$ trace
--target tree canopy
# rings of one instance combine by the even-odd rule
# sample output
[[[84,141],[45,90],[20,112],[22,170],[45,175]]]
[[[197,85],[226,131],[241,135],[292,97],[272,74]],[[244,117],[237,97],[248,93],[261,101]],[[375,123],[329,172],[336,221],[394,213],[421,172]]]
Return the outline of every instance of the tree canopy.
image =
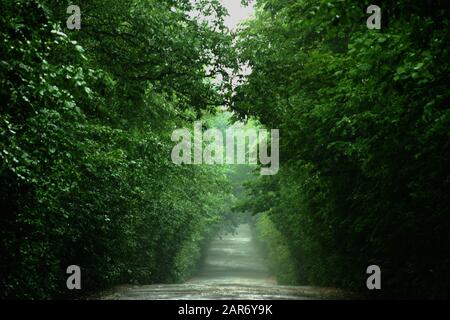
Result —
[[[237,49],[242,63],[248,63],[252,71],[234,97],[233,108],[241,117],[256,116],[265,126],[281,129],[281,173],[274,178],[259,178],[250,188],[250,199],[244,207],[251,212],[268,214],[279,231],[284,234],[296,262],[300,283],[336,286],[367,294],[365,270],[371,264],[379,265],[383,271],[383,291],[372,294],[387,297],[440,297],[448,295],[450,258],[445,249],[450,246],[450,227],[448,193],[450,148],[449,139],[450,118],[449,105],[449,6],[443,1],[388,1],[382,3],[382,25],[380,30],[368,30],[366,8],[371,4],[367,1],[277,0],[258,0],[256,16],[240,31]]]
[[[66,288],[66,268],[70,265],[82,266],[84,294],[124,283],[179,283],[191,275],[207,240],[222,226],[240,222],[243,216],[232,212],[230,207],[257,215],[256,232],[265,240],[283,283],[336,287],[372,297],[448,297],[450,261],[449,176],[450,143],[449,78],[449,6],[446,1],[385,1],[380,5],[382,14],[381,30],[369,30],[366,24],[368,1],[314,0],[257,0],[255,18],[248,21],[235,33],[227,29],[224,20],[227,12],[219,0],[91,0],[81,1],[81,30],[67,29],[67,0],[0,0],[0,224],[0,298],[44,299],[79,296]],[[192,122],[202,119],[206,127],[214,126],[224,131],[232,117],[268,129],[280,129],[280,170],[277,175],[253,177],[247,184],[245,197],[242,185],[252,167],[239,166],[175,165],[171,160],[171,133],[178,128],[192,128]],[[368,265],[379,265],[383,273],[383,290],[368,292],[366,285]],[[241,74],[248,65],[248,75]]]
[[[82,265],[84,289],[95,291],[119,283],[180,281],[188,276],[197,260],[204,239],[229,210],[226,205],[232,189],[222,168],[195,166],[175,166],[170,159],[171,144],[170,135],[176,127],[182,127],[206,113],[210,113],[226,99],[227,81],[214,85],[212,78],[233,64],[232,52],[226,48],[231,39],[223,24],[224,11],[217,1],[191,3],[187,1],[82,1],[82,30],[68,30],[65,25],[68,17],[66,1],[17,1],[2,1],[0,42],[1,106],[0,115],[1,137],[0,144],[1,208],[0,250],[2,254],[0,277],[0,296],[4,298],[47,298],[67,295],[66,268],[71,264]],[[205,17],[210,11],[208,21],[199,20],[190,14],[195,9]]]

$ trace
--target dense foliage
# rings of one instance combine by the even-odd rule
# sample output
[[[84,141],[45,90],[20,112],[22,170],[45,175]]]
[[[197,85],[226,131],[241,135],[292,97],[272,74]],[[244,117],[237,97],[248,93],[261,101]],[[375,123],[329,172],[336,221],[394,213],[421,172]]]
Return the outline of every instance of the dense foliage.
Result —
[[[81,30],[69,30],[66,26],[68,0],[0,0],[0,298],[50,298],[80,295],[66,289],[66,269],[70,264],[82,267],[82,295],[121,283],[162,283],[182,281],[192,273],[204,243],[221,225],[243,222],[247,216],[233,214],[230,209],[237,200],[240,208],[257,215],[255,232],[266,247],[273,271],[279,276],[280,283],[334,286],[367,295],[366,268],[373,264],[382,267],[382,290],[369,292],[374,296],[395,297],[448,297],[450,290],[450,220],[449,216],[450,102],[449,5],[444,1],[383,1],[381,30],[369,30],[366,25],[368,1],[314,0],[256,0],[256,15],[233,37],[224,24],[225,11],[218,0],[91,0],[81,1]],[[230,112],[215,114],[225,106],[248,125],[281,129],[281,168],[277,175],[254,178],[248,185],[249,197],[242,196],[242,183],[248,176],[252,166],[175,166],[171,160],[173,129],[191,126],[196,119],[225,131],[229,124]],[[249,72],[241,77],[229,76]]]
[[[79,264],[82,271],[82,294],[118,283],[137,282],[147,283],[179,281],[189,275],[198,257],[201,244],[228,209],[224,206],[232,189],[221,167],[174,166],[170,158],[172,144],[170,137],[174,128],[186,126],[227,99],[227,81],[223,81],[220,88],[210,80],[232,64],[231,55],[227,48],[231,41],[225,30],[222,19],[224,12],[217,2],[172,0],[124,1],[115,0],[81,1],[82,19],[81,30],[66,29],[68,1],[2,0],[0,20],[0,160],[0,253],[0,298],[46,298],[68,296],[66,267]],[[192,12],[211,17],[207,23],[193,16]]]
[[[387,297],[448,297],[450,290],[449,272],[450,268],[450,223],[449,196],[450,122],[449,97],[450,51],[449,7],[445,1],[383,1],[381,30],[369,30],[366,25],[368,1],[310,0],[257,0],[257,16],[240,32],[238,48],[243,63],[249,63],[251,73],[237,90],[233,108],[242,117],[255,116],[267,127],[281,129],[281,171],[276,177],[260,177],[250,188],[251,198],[244,207],[251,212],[267,214],[276,227],[286,238],[292,255],[296,261],[299,283],[334,286],[368,294],[366,268],[374,263],[382,269],[382,290],[370,293]]]
[[[271,272],[277,280],[277,283],[281,285],[295,285],[299,283],[299,275],[296,262],[292,255],[287,239],[281,231],[277,229],[269,215],[265,214],[256,216],[252,222],[253,238],[265,258],[265,262]]]

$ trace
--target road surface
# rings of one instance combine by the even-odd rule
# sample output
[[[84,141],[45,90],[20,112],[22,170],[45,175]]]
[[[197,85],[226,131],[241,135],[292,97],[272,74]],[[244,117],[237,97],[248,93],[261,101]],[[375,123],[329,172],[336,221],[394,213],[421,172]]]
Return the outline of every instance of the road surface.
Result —
[[[283,286],[277,285],[276,280],[272,277],[260,251],[252,240],[250,225],[240,225],[233,234],[227,234],[212,241],[206,252],[204,262],[197,275],[192,279],[184,284],[135,286],[122,286],[117,288],[112,292],[103,297],[103,299],[138,300],[221,300],[225,299],[234,300],[297,300],[335,298],[339,296],[339,291],[331,289],[302,286]]]

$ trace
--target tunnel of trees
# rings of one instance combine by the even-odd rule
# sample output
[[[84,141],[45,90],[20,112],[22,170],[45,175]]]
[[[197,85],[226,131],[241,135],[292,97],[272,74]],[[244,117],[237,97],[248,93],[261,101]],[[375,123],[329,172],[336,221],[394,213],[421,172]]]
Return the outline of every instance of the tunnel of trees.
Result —
[[[200,257],[203,246],[220,227],[236,224],[242,211],[252,215],[257,233],[265,244],[282,283],[334,287],[373,297],[448,297],[450,292],[450,202],[449,19],[449,7],[446,1],[386,1],[382,2],[382,29],[370,31],[366,26],[368,1],[313,0],[256,0],[254,17],[233,33],[223,24],[226,13],[219,0],[82,0],[81,30],[66,29],[68,0],[0,0],[0,298],[45,299],[78,296],[66,288],[67,265],[82,265],[84,290],[94,292],[122,283],[179,283],[190,277]],[[245,186],[245,197],[241,184],[246,171],[245,167],[173,165],[171,158],[173,129],[189,127],[200,118],[207,126],[226,127],[229,121],[256,122],[258,126],[280,129],[280,172],[274,176],[259,176],[258,169]],[[383,272],[383,290],[367,293],[366,267],[379,264]],[[241,71],[244,64],[252,72]]]

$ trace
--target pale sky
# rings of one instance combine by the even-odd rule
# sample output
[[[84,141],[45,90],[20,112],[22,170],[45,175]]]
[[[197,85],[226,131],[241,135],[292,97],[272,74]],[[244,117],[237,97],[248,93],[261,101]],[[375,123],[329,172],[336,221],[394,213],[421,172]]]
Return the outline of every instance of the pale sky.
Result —
[[[230,16],[225,18],[225,22],[227,26],[231,30],[235,30],[239,23],[251,17],[254,12],[254,8],[252,4],[247,7],[244,7],[240,5],[241,0],[221,0],[223,6],[227,8]]]

